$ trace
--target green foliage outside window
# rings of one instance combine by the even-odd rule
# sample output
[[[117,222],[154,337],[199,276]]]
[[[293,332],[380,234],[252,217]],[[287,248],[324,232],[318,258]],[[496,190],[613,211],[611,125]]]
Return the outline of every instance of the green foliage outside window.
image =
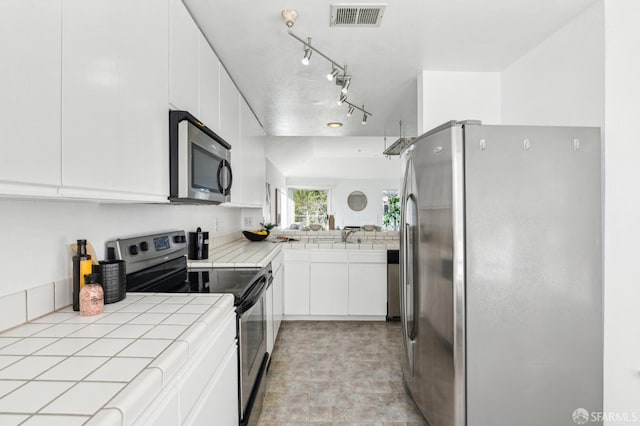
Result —
[[[305,226],[312,224],[320,224],[326,227],[327,223],[327,200],[328,190],[317,190],[293,189],[294,207],[294,222],[301,223]]]
[[[400,199],[397,190],[385,190],[383,193],[383,225],[385,230],[398,230],[400,225]]]

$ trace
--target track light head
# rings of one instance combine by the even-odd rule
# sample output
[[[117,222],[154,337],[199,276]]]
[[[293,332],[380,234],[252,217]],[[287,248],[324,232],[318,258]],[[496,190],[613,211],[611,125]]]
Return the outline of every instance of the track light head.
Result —
[[[345,77],[347,76],[343,77],[343,82],[342,86],[341,91],[343,94],[347,94],[348,93],[348,89],[350,85],[351,77]]]
[[[362,124],[363,126],[366,125],[367,121],[367,115],[368,114],[364,113],[362,121]]]
[[[342,94],[337,102],[339,104],[337,105],[341,105],[347,100],[347,96],[343,94]]]
[[[331,72],[327,74],[327,78],[329,81],[333,81],[336,77],[338,74],[338,70],[334,63],[333,65],[332,63],[332,68]]]
[[[348,112],[347,113],[347,117],[351,117],[354,112],[354,110],[355,110],[353,106],[349,106]]]
[[[310,61],[310,56],[311,58],[312,51],[310,48],[306,47],[305,46],[304,52],[304,56],[301,61],[302,64],[306,66],[309,65]]]

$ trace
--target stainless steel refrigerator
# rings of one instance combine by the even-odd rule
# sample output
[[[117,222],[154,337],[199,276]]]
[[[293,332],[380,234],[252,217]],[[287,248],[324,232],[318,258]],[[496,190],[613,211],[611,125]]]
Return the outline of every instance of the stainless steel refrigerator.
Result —
[[[402,200],[401,263],[400,267],[402,324],[404,346],[402,364],[405,384],[430,426],[550,426],[575,425],[574,413],[603,411],[602,217],[600,129],[596,128],[513,126],[498,126],[451,121],[422,135],[402,153],[405,171]]]

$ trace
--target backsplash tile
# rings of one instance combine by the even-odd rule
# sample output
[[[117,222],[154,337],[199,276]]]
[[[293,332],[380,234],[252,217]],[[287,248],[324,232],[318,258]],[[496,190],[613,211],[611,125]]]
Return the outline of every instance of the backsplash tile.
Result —
[[[21,291],[13,294],[0,297],[0,312],[3,312],[0,316],[0,331],[8,329],[24,323],[27,321],[26,291]]]
[[[58,280],[54,284],[55,288],[54,293],[54,306],[55,310],[63,308],[72,304],[72,294],[73,296],[72,287],[72,281],[70,278]]]
[[[54,310],[54,283],[50,283],[26,290],[27,296],[27,320],[29,321],[50,313]]]

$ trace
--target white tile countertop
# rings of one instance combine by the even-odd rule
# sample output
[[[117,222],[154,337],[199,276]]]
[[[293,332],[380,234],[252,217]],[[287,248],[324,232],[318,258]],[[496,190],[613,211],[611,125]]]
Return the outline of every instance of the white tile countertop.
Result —
[[[105,312],[97,316],[83,317],[68,307],[4,332],[0,333],[0,422],[3,426],[16,425],[82,425],[101,410],[115,409],[124,411],[121,405],[131,404],[131,396],[141,393],[140,388],[144,388],[144,396],[150,401],[137,401],[145,406],[155,397],[178,370],[176,363],[181,365],[194,356],[208,337],[224,319],[233,314],[233,296],[229,294],[190,294],[128,293],[125,300],[105,306]]]
[[[399,249],[398,232],[361,232],[349,243],[340,242],[340,231],[328,231],[322,232],[288,231],[285,235],[298,241],[285,242],[277,240],[275,235],[270,236],[266,241],[254,242],[244,239],[235,241],[209,250],[209,257],[205,260],[188,260],[188,267],[193,268],[224,268],[265,267],[283,249],[318,249],[341,250],[378,250]]]

